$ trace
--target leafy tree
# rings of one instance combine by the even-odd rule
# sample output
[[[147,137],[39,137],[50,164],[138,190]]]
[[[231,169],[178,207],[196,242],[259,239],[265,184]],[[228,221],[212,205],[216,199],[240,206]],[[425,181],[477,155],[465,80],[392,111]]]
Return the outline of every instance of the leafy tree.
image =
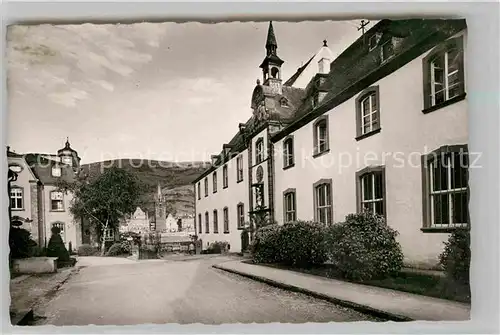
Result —
[[[131,173],[124,169],[116,167],[112,167],[104,170],[102,174],[92,176],[88,174],[79,176],[74,182],[69,182],[63,181],[58,185],[60,189],[73,194],[73,198],[70,210],[75,217],[88,220],[96,232],[101,243],[101,255],[105,254],[105,232],[109,229],[118,229],[121,220],[127,215],[133,213],[140,204],[140,200],[141,194],[144,189],[139,180]]]

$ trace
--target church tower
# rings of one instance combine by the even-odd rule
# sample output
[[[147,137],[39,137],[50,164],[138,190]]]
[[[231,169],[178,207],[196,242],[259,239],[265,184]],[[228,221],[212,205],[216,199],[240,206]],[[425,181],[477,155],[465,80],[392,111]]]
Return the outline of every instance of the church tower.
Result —
[[[162,231],[166,229],[166,220],[165,205],[161,190],[160,182],[158,182],[157,189],[157,194],[155,200],[155,215],[156,231]]]
[[[274,94],[282,94],[281,65],[285,62],[279,58],[277,54],[277,44],[272,22],[270,20],[268,31],[266,43],[266,56],[261,65],[260,66],[263,72],[263,85],[269,86]]]
[[[64,147],[64,148],[61,149],[57,151],[57,155],[60,161],[61,162],[67,165],[72,166],[76,171],[79,167],[81,158],[78,155],[77,151],[71,148],[68,137]]]

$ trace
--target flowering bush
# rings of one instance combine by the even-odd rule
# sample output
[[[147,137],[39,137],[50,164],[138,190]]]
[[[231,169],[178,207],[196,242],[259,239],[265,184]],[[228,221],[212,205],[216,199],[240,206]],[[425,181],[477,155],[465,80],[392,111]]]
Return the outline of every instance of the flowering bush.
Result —
[[[470,259],[471,255],[470,248],[470,231],[465,229],[458,229],[451,234],[447,242],[445,242],[445,247],[443,252],[440,256],[440,263],[443,267],[449,279],[457,284],[465,285],[469,285],[469,281]]]
[[[399,272],[403,264],[403,254],[400,245],[396,239],[398,232],[386,225],[384,217],[368,212],[356,214],[351,214],[346,217],[346,221],[341,223],[335,224],[327,228],[326,240],[327,252],[329,259],[333,262],[339,273],[347,279],[358,280],[380,279]]]

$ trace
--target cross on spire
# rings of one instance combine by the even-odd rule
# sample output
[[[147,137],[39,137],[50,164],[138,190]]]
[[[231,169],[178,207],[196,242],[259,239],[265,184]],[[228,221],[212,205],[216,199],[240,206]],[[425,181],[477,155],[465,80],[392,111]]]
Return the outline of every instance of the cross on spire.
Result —
[[[371,22],[369,21],[361,20],[361,23],[359,28],[358,26],[358,31],[361,30],[362,32],[363,37],[365,32],[365,27]]]

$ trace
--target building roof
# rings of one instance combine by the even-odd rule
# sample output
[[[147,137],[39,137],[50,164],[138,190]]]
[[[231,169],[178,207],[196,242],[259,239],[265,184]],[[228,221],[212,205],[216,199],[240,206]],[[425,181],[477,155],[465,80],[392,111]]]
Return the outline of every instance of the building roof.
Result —
[[[338,105],[377,81],[395,71],[439,43],[466,28],[465,20],[423,19],[410,19],[406,20],[382,20],[372,27],[364,36],[359,38],[334,60],[330,67],[330,71],[321,87],[327,94],[318,107],[312,108],[311,104],[304,103],[296,114],[297,119],[273,137],[274,142],[282,138]],[[385,62],[381,62],[381,45],[392,38],[395,40],[394,56]],[[375,34],[380,34],[380,38],[376,48],[370,51],[365,41]]]
[[[36,154],[30,153],[25,156],[26,161],[37,178],[42,184],[53,185],[57,184],[61,180],[68,182],[73,182],[76,178],[76,174],[72,167],[68,165],[48,159],[42,154]],[[61,169],[61,177],[52,177],[52,167],[59,166]]]
[[[297,71],[284,83],[284,86],[292,86],[298,78],[303,72],[315,57],[315,55],[313,55],[303,66],[299,67]]]
[[[377,81],[400,68],[437,44],[466,28],[465,20],[423,19],[410,19],[406,20],[381,20],[353,43],[332,62],[328,74],[317,74],[305,89],[295,88],[293,84],[316,55],[297,71],[282,87],[283,95],[274,95],[268,86],[258,84],[254,90],[254,96],[257,89],[262,88],[262,94],[268,98],[274,99],[276,103],[270,114],[269,120],[281,122],[285,127],[272,137],[272,141],[277,141],[353,96]],[[244,135],[240,130],[234,136],[229,143],[232,152],[239,152],[246,147]],[[392,39],[394,43],[394,56],[385,62],[381,61],[381,47],[383,43]],[[311,102],[312,95],[320,91],[327,94],[319,105],[314,108]],[[220,156],[215,165],[209,168],[192,183],[197,182],[214,170],[227,158]],[[369,51],[366,41],[375,34],[380,37],[376,48]],[[281,107],[279,100],[284,97],[288,100],[292,108]],[[255,125],[257,121],[253,115],[244,125],[248,127]]]

